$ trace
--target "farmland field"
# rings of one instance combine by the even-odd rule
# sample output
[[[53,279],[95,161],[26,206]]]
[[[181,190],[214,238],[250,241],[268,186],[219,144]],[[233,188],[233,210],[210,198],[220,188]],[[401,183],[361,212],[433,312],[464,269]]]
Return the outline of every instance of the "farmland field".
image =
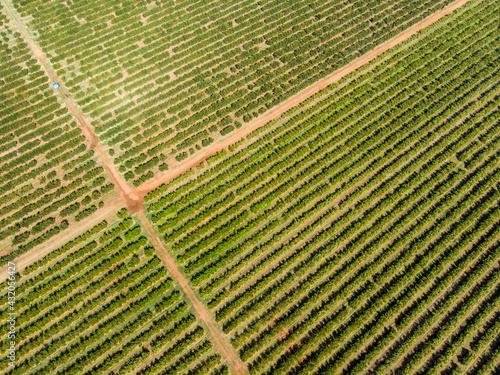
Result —
[[[83,0],[54,1],[40,0],[13,0],[21,15],[34,17],[28,24],[36,33],[39,42],[65,85],[86,114],[126,180],[136,186],[151,180],[174,165],[196,155],[201,149],[217,141],[302,89],[451,2],[447,0],[359,1],[348,2],[336,0],[270,1],[237,0],[227,1],[101,1],[97,10],[93,3]]]
[[[494,374],[500,373],[500,2],[493,0],[256,0],[100,0],[0,0],[0,350],[0,374],[153,375]]]
[[[85,138],[74,120],[50,89],[51,84],[35,58],[30,56],[28,47],[19,34],[13,31],[3,17],[0,22],[1,87],[0,100],[0,260],[5,261],[10,260],[57,235],[71,225],[80,222],[104,206],[104,201],[112,195],[113,185],[105,175],[103,168],[96,159],[94,152],[85,142]]]
[[[104,221],[90,230],[26,269],[17,287],[18,296],[16,304],[21,318],[17,320],[18,364],[13,371],[8,371],[7,363],[3,360],[1,371],[10,374],[95,374],[114,373],[161,374],[196,373],[203,367],[205,373],[222,374],[227,370],[219,364],[220,356],[213,352],[212,344],[184,299],[182,292],[176,287],[159,258],[154,255],[154,249],[134,219],[120,213],[121,219],[114,218],[113,226]],[[8,348],[8,340],[2,340],[2,352]],[[9,323],[3,321],[2,330]]]
[[[481,1],[416,42],[398,50],[329,89],[312,104],[261,129],[229,156],[226,151],[209,160],[209,167],[178,183],[167,184],[145,198],[154,224],[185,271],[253,374],[360,373],[369,368],[375,373],[422,374],[468,369],[474,373],[486,373],[498,365],[499,249],[500,228],[499,191],[500,172],[499,95],[500,72],[498,23],[500,8],[497,1]]]

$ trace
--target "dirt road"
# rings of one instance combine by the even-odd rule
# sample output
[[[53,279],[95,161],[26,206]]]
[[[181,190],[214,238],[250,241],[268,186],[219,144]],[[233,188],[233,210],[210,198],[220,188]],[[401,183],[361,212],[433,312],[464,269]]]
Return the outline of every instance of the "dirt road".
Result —
[[[470,0],[457,0],[444,8],[412,26],[341,68],[306,88],[282,103],[274,107],[262,115],[234,131],[230,137],[220,140],[205,148],[193,158],[173,166],[158,178],[143,185],[138,189],[128,186],[125,180],[121,176],[113,162],[111,162],[99,139],[87,123],[82,113],[63,85],[58,89],[68,109],[75,117],[79,126],[93,149],[95,149],[101,163],[114,183],[129,211],[134,212],[142,208],[143,197],[149,192],[174,179],[234,143],[246,136],[256,129],[281,116],[289,110],[370,61],[409,38],[421,30],[457,9]],[[12,6],[8,0],[0,0],[6,11],[8,18],[13,21],[10,25],[15,27],[21,34],[40,63],[42,67],[52,82],[61,82],[55,71],[48,62],[43,52],[35,42],[33,37],[21,20],[17,12]]]
[[[20,271],[66,242],[85,232],[100,221],[117,211],[120,205],[125,204],[130,211],[135,212],[152,241],[159,256],[166,266],[173,279],[177,281],[193,307],[196,313],[207,329],[216,349],[227,364],[232,374],[248,374],[248,370],[208,310],[193,290],[188,280],[180,270],[174,258],[165,248],[143,211],[142,198],[149,192],[181,175],[213,155],[244,137],[256,129],[281,116],[289,110],[357,69],[468,2],[468,0],[458,0],[416,24],[340,69],[313,84],[287,100],[266,112],[261,116],[235,130],[230,137],[219,140],[203,150],[193,158],[173,166],[159,178],[143,185],[139,190],[127,185],[108,155],[92,128],[86,121],[82,112],[62,84],[56,73],[35,41],[33,36],[23,23],[19,15],[8,0],[0,0],[10,21],[9,25],[20,32],[49,78],[53,82],[58,82],[62,85],[58,90],[68,109],[75,117],[78,125],[89,143],[91,148],[95,150],[100,162],[113,181],[121,198],[120,202],[116,202],[117,207],[101,210],[86,221],[82,221],[71,230],[65,232],[49,243],[34,249],[15,260]],[[0,272],[0,282],[5,279],[7,272]],[[6,271],[5,267],[0,269]]]
[[[216,350],[221,354],[222,358],[226,360],[231,374],[248,374],[248,370],[239,357],[239,356],[217,325],[210,313],[197,296],[191,287],[189,282],[179,269],[175,260],[165,248],[162,242],[156,233],[150,221],[148,220],[143,211],[136,212],[136,214],[141,223],[146,230],[154,245],[158,256],[160,257],[166,266],[172,278],[177,281],[185,294],[190,301],[197,315],[205,325],[215,345]]]
[[[58,90],[68,109],[75,117],[78,124],[90,145],[96,152],[101,163],[113,180],[123,202],[117,202],[113,205],[109,205],[108,209],[103,208],[85,221],[81,222],[74,228],[63,233],[48,244],[43,244],[18,258],[14,261],[19,271],[38,260],[65,243],[87,231],[102,220],[114,214],[125,203],[130,211],[136,211],[137,215],[153,242],[159,256],[163,261],[172,276],[178,283],[190,301],[197,315],[205,325],[215,345],[216,349],[227,363],[232,374],[248,374],[247,368],[241,361],[237,353],[227,340],[207,309],[195,294],[188,281],[180,271],[173,257],[167,252],[147,218],[142,210],[142,202],[135,190],[127,185],[118,172],[115,165],[109,161],[107,155],[98,138],[91,127],[87,124],[82,113],[65,88],[61,85]],[[0,0],[6,11],[9,19],[13,22],[8,24],[15,27],[21,34],[40,63],[51,82],[61,82],[47,60],[42,50],[38,47],[29,31],[24,25],[10,3],[6,0]],[[5,265],[0,273],[0,281],[5,281],[7,274]]]
[[[66,89],[52,67],[47,60],[44,53],[35,41],[33,36],[23,23],[19,15],[8,0],[0,0],[7,16],[10,21],[8,25],[20,33],[39,62],[42,68],[48,77],[51,83],[57,82],[61,85],[57,90],[69,110],[75,117],[78,126],[82,131],[90,145],[90,148],[95,150],[100,163],[111,178],[124,203],[130,211],[136,211],[142,207],[142,202],[135,189],[127,185],[126,181],[122,178],[115,165],[109,160],[108,156],[96,134],[91,127],[86,121],[83,114]]]
[[[256,129],[281,116],[286,112],[319,92],[362,66],[402,42],[406,40],[428,26],[432,24],[467,3],[470,0],[457,0],[444,8],[412,26],[346,65],[301,91],[287,100],[267,111],[262,115],[232,132],[232,135],[228,138],[222,139],[205,148],[197,154],[195,158],[187,160],[172,167],[159,178],[143,185],[137,191],[139,196],[143,197],[160,186],[172,180],[201,163],[218,152],[238,141],[249,134]]]
[[[67,229],[48,241],[32,249],[14,260],[13,261],[16,265],[16,270],[20,272],[30,265],[41,259],[46,255],[89,230],[102,221],[110,219],[114,215],[124,206],[121,202],[113,201],[98,210],[94,215],[93,215],[75,224],[71,224]],[[7,279],[7,265],[0,268],[0,283]]]

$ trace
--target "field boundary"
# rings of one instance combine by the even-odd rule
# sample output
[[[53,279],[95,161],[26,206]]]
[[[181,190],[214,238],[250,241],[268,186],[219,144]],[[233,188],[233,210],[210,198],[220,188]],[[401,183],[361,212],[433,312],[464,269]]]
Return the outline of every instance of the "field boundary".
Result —
[[[144,211],[143,199],[148,193],[169,182],[250,134],[255,130],[282,116],[289,111],[300,106],[307,100],[378,57],[382,54],[404,42],[419,32],[466,4],[470,0],[457,0],[424,19],[325,77],[315,82],[280,104],[268,110],[261,116],[243,125],[230,136],[216,142],[200,151],[195,157],[175,165],[157,178],[137,188],[129,186],[109,156],[102,143],[85,118],[83,113],[63,84],[54,94],[63,100],[68,110],[75,118],[77,125],[82,131],[90,148],[96,151],[100,163],[104,168],[120,195],[120,199],[111,203],[108,208],[100,211],[78,224],[78,230],[68,231],[49,244],[43,244],[14,260],[19,271],[40,259],[60,246],[71,238],[74,238],[88,230],[99,222],[115,214],[121,205],[126,206],[129,212],[134,212],[142,226],[146,231],[154,246],[157,254],[164,264],[171,276],[180,287],[209,335],[215,349],[227,364],[232,374],[249,374],[248,369],[212,314],[194,290],[188,278],[184,275],[175,258],[166,248]],[[8,0],[0,0],[9,21],[8,25],[19,32],[51,82],[62,82],[20,16]],[[7,274],[6,265],[1,268],[0,282],[5,281]]]
[[[229,342],[222,332],[209,311],[198,297],[192,288],[188,280],[183,274],[179,268],[175,259],[165,248],[153,227],[151,223],[142,210],[135,213],[138,219],[151,239],[159,257],[166,266],[174,280],[177,282],[195,310],[199,318],[204,324],[211,338],[215,348],[227,362],[232,374],[250,374],[234,348]]]
[[[89,124],[85,120],[84,115],[62,83],[55,93],[59,93],[65,104],[68,110],[75,118],[76,122],[89,144],[90,148],[96,151],[98,159],[111,179],[115,186],[115,190],[119,192],[124,205],[128,208],[129,212],[133,212],[142,208],[142,201],[132,187],[128,186],[126,182],[121,176],[114,163],[110,161],[99,139]],[[48,61],[43,51],[37,44],[29,31],[22,22],[20,16],[8,0],[0,0],[0,4],[4,7],[6,15],[9,21],[9,25],[20,33],[26,43],[43,70],[51,82],[62,82]]]
[[[161,177],[144,184],[137,189],[138,195],[142,198],[160,186],[171,181],[200,164],[207,159],[240,140],[257,129],[263,126],[269,122],[277,119],[290,110],[298,106],[302,103],[343,78],[411,37],[454,11],[469,2],[469,0],[457,0],[435,13],[418,22],[394,37],[379,45],[372,50],[354,60],[346,65],[314,83],[299,92],[280,104],[265,112],[263,116],[258,117],[236,129],[230,137],[216,142],[202,150],[195,158],[187,160],[183,162],[163,173]]]

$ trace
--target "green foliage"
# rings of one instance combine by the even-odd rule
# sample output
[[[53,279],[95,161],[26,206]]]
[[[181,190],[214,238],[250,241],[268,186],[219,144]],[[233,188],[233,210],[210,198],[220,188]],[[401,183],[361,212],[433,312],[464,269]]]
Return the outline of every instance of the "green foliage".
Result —
[[[461,372],[464,367],[475,373],[494,373],[498,366],[499,258],[500,213],[498,106],[499,61],[493,57],[498,50],[496,21],[500,8],[494,1],[470,3],[450,17],[338,82],[247,138],[246,144],[217,154],[207,160],[208,167],[148,194],[148,212],[161,236],[252,374],[365,373],[432,374]],[[288,64],[302,64],[301,57],[310,48],[299,45],[277,57]],[[355,20],[351,28],[335,39],[340,44],[358,33]],[[262,104],[246,106],[242,114],[254,118]],[[340,28],[342,17],[330,17],[328,22]],[[386,14],[374,15],[371,24],[385,21]],[[292,77],[284,92],[297,83]],[[258,91],[258,83],[251,83],[247,88]],[[294,32],[298,33],[308,28],[305,24]],[[253,49],[251,42],[243,48]]]
[[[97,207],[94,205],[91,206],[81,211],[76,215],[75,214],[75,219],[76,221],[80,221],[89,216],[97,211]]]
[[[132,228],[124,234],[125,240],[129,241],[136,237],[141,233],[141,228],[138,226],[136,226]]]
[[[20,342],[15,351],[24,359],[16,363],[16,373],[26,373],[36,365],[39,374],[52,373],[55,367],[65,374],[82,373],[85,368],[91,373],[108,372],[115,364],[120,366],[120,373],[135,372],[141,369],[154,349],[162,360],[173,359],[209,369],[220,362],[220,356],[213,357],[210,345],[205,345],[204,330],[196,324],[196,320],[183,300],[181,292],[175,288],[162,263],[154,254],[154,249],[145,237],[129,236],[138,227],[129,228],[133,220],[126,215],[121,221],[110,227],[106,235],[101,235],[107,224],[103,222],[85,234],[61,247],[26,269],[16,288],[16,307],[30,314],[17,317],[19,328],[15,333]],[[152,342],[159,337],[169,337],[165,351]],[[6,350],[11,343],[5,339],[0,344],[2,350]],[[124,236],[129,241],[117,235],[128,229]],[[8,322],[2,322],[2,328],[6,329]],[[51,345],[44,345],[47,336]],[[143,249],[147,257],[139,256]]]
[[[152,257],[155,253],[154,247],[150,246],[144,249],[145,255],[148,257]]]
[[[20,255],[65,229],[65,224],[78,207],[75,203],[89,193],[90,187],[100,189],[107,179],[100,176],[103,171],[101,167],[97,167],[92,150],[87,151],[85,138],[68,113],[48,87],[47,77],[20,34],[16,38],[11,34],[11,30],[8,26],[4,31],[11,36],[0,40],[0,68],[3,72],[2,101],[0,108],[0,169],[2,176],[0,187],[1,203],[0,238],[5,245],[15,250],[4,259]],[[58,224],[54,218],[58,216],[64,220]]]
[[[189,156],[187,152],[183,152],[181,153],[176,156],[176,160],[179,162],[186,159]]]
[[[346,8],[343,3],[322,0],[260,3],[245,1],[221,8],[216,4],[198,4],[199,11],[194,15],[190,1],[153,6],[143,2],[116,4],[109,3],[101,4],[98,12],[93,4],[63,7],[38,0],[28,2],[16,0],[15,4],[22,13],[30,14],[34,19],[30,25],[38,31],[39,44],[51,51],[52,61],[65,80],[64,85],[74,96],[85,113],[96,119],[93,124],[101,139],[113,146],[112,154],[122,173],[132,170],[139,176],[158,171],[160,163],[143,164],[163,150],[190,150],[195,156],[209,135],[226,135],[271,108],[283,102],[304,88],[324,77],[436,11],[451,1],[430,0],[425,5],[412,3],[408,0],[395,3],[368,4],[357,0]],[[41,106],[34,111],[36,120],[51,112]],[[136,178],[133,185],[139,186],[148,179]],[[146,160],[136,158],[143,153],[150,157]],[[50,11],[55,16],[47,20]],[[17,75],[24,74],[21,66]]]
[[[221,136],[224,136],[228,134],[234,130],[235,129],[233,125],[229,125],[231,126],[228,126],[224,128],[220,131]]]

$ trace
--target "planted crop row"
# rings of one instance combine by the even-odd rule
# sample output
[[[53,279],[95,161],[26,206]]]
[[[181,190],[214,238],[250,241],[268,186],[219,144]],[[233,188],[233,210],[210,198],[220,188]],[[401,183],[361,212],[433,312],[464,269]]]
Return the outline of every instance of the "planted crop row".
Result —
[[[142,228],[134,223],[134,219],[119,212],[120,219],[108,226],[101,224],[32,265],[29,272],[20,278],[16,299],[16,365],[13,369],[5,361],[0,371],[7,374],[94,374],[115,372],[130,373],[156,367],[157,358],[166,358],[170,361],[180,361],[191,371],[197,368],[220,369],[220,357],[213,352],[212,345],[199,325],[189,306],[184,302],[182,293],[176,288],[143,232]],[[10,345],[7,338],[0,343],[4,349]],[[7,323],[6,318],[0,324],[5,328]]]
[[[96,12],[94,4],[70,3],[66,5],[51,2],[18,0],[13,3],[21,13],[35,16],[30,26],[39,32],[41,45],[50,56],[64,82],[86,112],[96,119],[93,124],[101,139],[109,145],[111,154],[127,180],[138,186],[154,177],[154,172],[166,170],[171,163],[179,163],[219,138],[223,137],[311,84],[448,4],[451,0],[428,0],[391,2],[361,1],[312,1],[299,0],[286,3],[272,1],[261,4],[245,0],[226,2],[181,1],[174,4],[132,1],[121,2],[103,1]],[[43,14],[57,14],[49,20]]]
[[[104,175],[102,167],[96,162],[93,151],[88,149],[81,131],[50,88],[51,84],[35,58],[30,55],[30,50],[19,34],[11,30],[10,23],[5,23],[0,30],[0,69],[2,73],[2,92],[0,100],[0,247],[4,250],[3,261],[11,260],[37,246],[44,243],[66,229],[71,222],[79,221],[97,211],[113,187]]]
[[[358,373],[370,368],[378,372],[424,373],[452,368],[463,344],[488,322],[494,312],[500,274],[495,260],[498,256],[499,217],[498,112],[500,67],[494,56],[500,52],[496,24],[500,9],[494,1],[472,2],[436,26],[360,72],[349,77],[315,98],[318,103],[292,113],[267,127],[233,154],[215,156],[207,169],[160,188],[145,198],[154,222],[167,247],[171,249],[244,360],[254,374]],[[491,369],[495,361],[480,360],[474,366]],[[455,330],[464,321],[476,322],[473,329]],[[491,342],[493,334],[485,335],[484,346]],[[484,313],[479,316],[478,306],[484,306]]]

